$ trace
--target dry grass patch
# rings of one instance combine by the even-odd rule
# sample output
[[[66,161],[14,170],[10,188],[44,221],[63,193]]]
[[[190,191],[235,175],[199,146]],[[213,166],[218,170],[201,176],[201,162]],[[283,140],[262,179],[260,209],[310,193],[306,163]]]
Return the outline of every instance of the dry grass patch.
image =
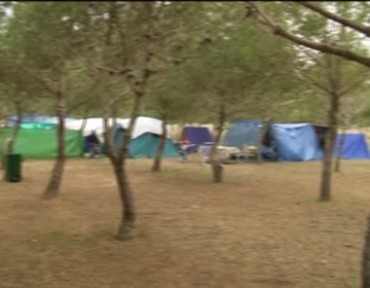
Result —
[[[165,160],[163,173],[150,173],[151,160],[132,160],[128,164],[138,210],[137,237],[132,242],[122,243],[113,240],[120,214],[120,208],[112,170],[107,159],[69,161],[60,199],[42,202],[40,195],[49,175],[52,163],[47,161],[26,161],[24,167],[25,180],[20,183],[0,183],[0,270],[1,288],[63,288],[67,287],[106,288],[133,287],[137,288],[248,287],[349,288],[357,286],[366,215],[370,211],[369,162],[344,162],[342,174],[334,177],[334,202],[321,204],[316,201],[318,195],[320,163],[282,163],[226,165],[224,185],[210,183],[210,170],[194,157],[188,162]]]

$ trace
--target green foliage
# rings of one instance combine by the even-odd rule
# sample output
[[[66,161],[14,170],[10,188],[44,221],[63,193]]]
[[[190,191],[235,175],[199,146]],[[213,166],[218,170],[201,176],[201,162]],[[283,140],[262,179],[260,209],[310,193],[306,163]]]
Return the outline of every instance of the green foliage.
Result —
[[[307,75],[326,85],[325,71],[320,68],[326,57],[299,47],[278,38],[271,37],[251,23],[245,20],[244,3],[202,2],[50,2],[19,2],[12,4],[13,16],[1,18],[3,31],[0,35],[0,85],[2,106],[11,111],[14,95],[21,97],[29,109],[53,114],[54,105],[49,96],[50,92],[41,84],[40,79],[56,86],[62,72],[66,75],[69,113],[77,117],[85,115],[101,116],[106,112],[105,105],[110,101],[115,101],[115,112],[119,116],[128,116],[132,102],[130,87],[125,75],[108,72],[129,69],[139,82],[145,71],[150,70],[153,75],[146,90],[148,96],[144,101],[143,113],[155,117],[165,117],[171,122],[199,121],[204,122],[215,121],[215,112],[221,103],[225,104],[229,118],[243,117],[264,118],[272,117],[278,121],[322,121],[326,104],[321,92],[307,81],[302,75]],[[368,53],[358,34],[333,24],[317,14],[294,3],[267,2],[262,5],[292,31],[312,40],[334,42],[362,53]],[[356,110],[356,115],[351,116],[353,121],[365,122],[370,105],[367,100],[365,83],[343,100],[346,114]],[[339,14],[363,22],[366,18],[370,8],[367,2],[323,2],[319,5],[329,6]],[[366,72],[356,65],[343,62],[340,66],[343,87],[347,87]],[[358,102],[365,103],[360,112],[353,108]],[[0,14],[8,3],[0,5]],[[144,67],[149,54],[150,59],[148,67]],[[114,20],[108,17],[113,10]],[[148,42],[146,37],[150,34],[152,39]]]
[[[253,117],[264,118],[283,110],[275,108],[278,104],[295,97],[292,91],[294,87],[292,82],[294,75],[289,74],[288,69],[294,58],[294,51],[284,42],[278,39],[273,39],[255,26],[242,27],[240,23],[234,23],[233,27],[224,35],[211,44],[205,45],[192,53],[187,62],[176,70],[177,80],[172,77],[167,78],[167,90],[169,95],[180,95],[174,99],[188,99],[186,104],[179,105],[175,111],[181,111],[186,107],[188,113],[192,112],[192,119],[202,122],[215,122],[220,105],[223,105],[228,118],[243,117]]]

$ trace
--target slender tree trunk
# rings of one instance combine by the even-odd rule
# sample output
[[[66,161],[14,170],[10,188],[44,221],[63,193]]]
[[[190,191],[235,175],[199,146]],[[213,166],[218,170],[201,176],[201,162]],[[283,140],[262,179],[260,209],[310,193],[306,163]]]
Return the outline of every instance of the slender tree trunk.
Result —
[[[87,122],[86,115],[84,115],[79,131],[80,144],[81,143],[83,144],[83,148],[81,157],[83,157],[85,153],[85,150],[86,146],[85,148],[84,134],[83,132],[86,126]]]
[[[3,120],[4,122],[4,127],[1,127],[0,148],[0,170],[4,170],[5,166],[5,156],[6,144],[5,144],[7,132],[7,122],[6,124],[7,118],[6,120],[7,116],[6,113],[1,113],[1,117],[0,121]]]
[[[129,145],[131,140],[131,136],[139,113],[142,97],[142,93],[136,93],[135,96],[133,109],[131,114],[129,126],[128,127],[123,135],[122,145],[118,151],[112,142],[113,138],[112,134],[114,127],[108,128],[108,117],[104,117],[104,137],[107,148],[107,154],[112,164],[118,187],[122,208],[122,215],[116,236],[117,240],[123,241],[131,239],[133,235],[136,217],[133,194],[133,192],[129,184],[126,168],[126,161],[129,149]],[[112,113],[111,107],[107,107],[107,114]]]
[[[138,116],[140,111],[141,102],[146,92],[147,83],[153,72],[149,68],[154,54],[152,45],[153,39],[152,35],[153,24],[152,26],[153,15],[152,13],[153,5],[145,3],[144,8],[142,12],[147,22],[146,31],[142,35],[138,35],[138,37],[142,36],[145,40],[141,48],[144,53],[144,62],[139,76],[131,71],[125,74],[127,81],[135,97],[131,113],[129,125],[124,134],[121,149],[116,153],[109,152],[108,155],[113,165],[120,196],[122,207],[122,216],[117,233],[116,238],[121,241],[131,239],[134,231],[136,216],[133,196],[133,192],[129,184],[126,168],[126,160],[128,156],[132,133]],[[108,27],[106,35],[106,47],[110,46],[113,28],[114,24],[119,25],[117,21],[118,17],[113,1],[108,13],[109,15]],[[120,29],[117,29],[123,41],[125,35],[122,34]],[[106,132],[104,133],[106,138],[109,138]]]
[[[158,145],[155,158],[153,164],[152,168],[152,172],[157,172],[161,171],[161,167],[162,153],[165,147],[166,140],[167,136],[166,122],[165,118],[163,118],[162,123],[162,133],[160,136],[159,144]]]
[[[117,183],[119,188],[120,196],[122,207],[122,211],[121,220],[118,228],[117,235],[117,239],[123,241],[131,239],[133,236],[134,229],[136,217],[134,202],[133,196],[133,192],[129,184],[127,172],[125,169],[125,164],[121,165],[116,165],[114,168],[115,175],[117,180]]]
[[[56,95],[57,105],[57,114],[58,118],[57,137],[58,142],[57,153],[57,158],[54,165],[49,182],[45,190],[44,190],[42,198],[45,199],[52,199],[58,196],[61,184],[66,160],[65,153],[65,140],[64,142],[65,134],[65,122],[64,124],[66,105],[66,101],[63,87]]]
[[[0,141],[0,170],[4,170],[5,166],[5,146],[4,139],[6,136],[6,130],[5,128],[1,128]]]
[[[83,132],[85,128],[87,123],[87,119],[85,117],[82,122],[79,130],[81,135],[83,135]]]
[[[362,284],[361,288],[370,288],[370,216],[369,214],[367,221],[367,229],[365,237],[365,241],[363,249],[362,262]]]
[[[343,129],[342,132],[341,137],[340,137],[336,153],[335,165],[334,172],[338,173],[340,172],[341,164],[342,155],[344,147],[346,135],[346,129]]]
[[[260,130],[259,137],[257,145],[257,161],[260,165],[261,164],[263,163],[262,150],[263,145],[263,141],[267,133],[268,127],[269,124],[271,120],[269,119],[262,123],[262,126]]]
[[[217,148],[220,142],[222,133],[224,127],[225,121],[225,109],[224,104],[221,104],[219,114],[218,124],[218,128],[216,134],[215,140],[212,146],[210,153],[210,161],[212,169],[213,177],[213,182],[216,183],[222,183],[223,181],[223,167],[219,160],[216,156],[217,152]]]
[[[339,96],[335,93],[331,93],[330,98],[330,106],[328,116],[328,120],[329,124],[328,131],[326,135],[324,153],[324,157],[322,163],[322,171],[320,191],[320,201],[331,201],[331,188],[332,164],[333,150],[336,138],[337,120],[337,116],[339,108]]]
[[[16,100],[14,103],[17,116],[17,121],[16,119],[15,125],[13,129],[11,137],[8,142],[7,144],[6,153],[7,154],[13,153],[14,147],[21,125],[22,119],[22,115],[21,102],[20,100]]]
[[[117,158],[117,167],[115,167],[115,173],[119,190],[122,207],[122,217],[118,229],[116,237],[118,240],[123,241],[131,239],[133,235],[134,227],[136,216],[134,205],[133,192],[129,184],[128,177],[126,169],[126,161],[129,151],[129,145],[131,141],[131,138],[136,121],[139,114],[141,102],[144,93],[136,93],[135,98],[134,106],[131,114],[130,121],[128,129],[124,133],[122,146]]]
[[[6,150],[4,154],[3,156],[2,154],[2,160],[5,166],[6,156],[8,154],[9,154],[13,153],[14,147],[21,125],[22,119],[21,102],[18,100],[14,101],[17,118],[15,124],[14,128],[13,126],[12,134],[7,143],[6,144]],[[6,173],[4,173],[3,175],[3,179],[4,181],[6,177]]]

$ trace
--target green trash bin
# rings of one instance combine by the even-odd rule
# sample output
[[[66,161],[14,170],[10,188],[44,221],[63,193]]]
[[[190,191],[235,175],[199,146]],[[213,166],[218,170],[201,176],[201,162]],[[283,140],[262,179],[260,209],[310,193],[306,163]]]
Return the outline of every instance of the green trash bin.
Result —
[[[5,159],[6,177],[5,177],[7,182],[20,182],[22,178],[21,171],[21,163],[22,161],[21,154],[17,154],[13,153],[11,154],[7,154]]]

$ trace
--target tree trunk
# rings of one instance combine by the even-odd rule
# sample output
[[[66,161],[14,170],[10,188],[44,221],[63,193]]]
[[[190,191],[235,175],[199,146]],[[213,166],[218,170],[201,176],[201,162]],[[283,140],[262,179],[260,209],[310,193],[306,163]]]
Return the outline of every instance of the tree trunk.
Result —
[[[81,124],[79,131],[79,135],[80,143],[83,143],[83,146],[82,155],[79,156],[83,157],[85,154],[85,150],[86,146],[85,148],[84,134],[83,132],[86,126],[87,122],[86,116],[85,114]]]
[[[161,167],[162,153],[165,147],[167,135],[166,122],[165,118],[163,118],[162,123],[162,134],[161,134],[155,157],[152,168],[152,172],[159,172],[161,171]]]
[[[17,115],[17,119],[14,126],[11,137],[8,142],[7,144],[6,151],[7,154],[13,153],[15,143],[19,132],[22,120],[21,102],[18,100],[14,102],[15,106],[16,113]]]
[[[370,288],[370,216],[369,214],[367,221],[367,229],[365,237],[365,241],[363,250],[362,261],[362,288]]]
[[[57,153],[57,158],[53,168],[49,182],[45,190],[44,190],[42,198],[45,199],[52,199],[58,196],[61,184],[66,160],[65,153],[65,140],[64,142],[65,134],[65,122],[64,124],[66,105],[65,100],[66,102],[64,91],[59,90],[56,96],[57,100],[57,113],[58,119],[57,138],[58,142]]]
[[[122,208],[122,214],[121,219],[116,237],[118,240],[123,241],[131,239],[133,236],[135,222],[136,216],[135,209],[134,205],[133,192],[129,184],[128,177],[127,173],[124,166],[117,163],[114,168],[115,175],[116,177],[119,190]]]
[[[219,160],[219,159],[216,158],[217,150],[217,146],[219,145],[221,138],[222,132],[224,127],[225,119],[225,111],[224,104],[221,104],[219,112],[218,127],[216,134],[215,140],[212,146],[210,154],[210,163],[212,168],[213,178],[213,182],[216,183],[222,183],[223,181],[223,167]]]
[[[134,104],[130,119],[130,123],[123,136],[122,145],[119,152],[112,142],[112,129],[108,129],[108,122],[107,115],[104,119],[104,136],[107,149],[107,154],[112,164],[118,187],[122,208],[122,215],[116,236],[117,240],[123,241],[131,239],[133,235],[136,217],[135,209],[134,205],[133,192],[129,184],[128,177],[125,167],[128,154],[131,137],[140,109],[141,102],[143,94],[137,93],[135,95]],[[109,111],[109,107],[107,107],[107,111]]]
[[[331,201],[331,194],[332,158],[333,150],[336,138],[337,120],[337,115],[339,108],[339,96],[335,93],[331,93],[330,98],[330,106],[328,116],[328,120],[329,124],[328,131],[326,135],[325,140],[324,157],[322,163],[322,171],[320,191],[320,201]]]
[[[22,118],[21,104],[18,100],[14,102],[16,111],[17,117],[15,124],[14,128],[13,126],[12,134],[10,138],[6,144],[6,150],[4,154],[2,156],[2,161],[5,165],[5,158],[7,154],[9,154],[13,153],[15,143],[21,126]],[[6,173],[4,173],[3,175],[3,179],[4,181],[6,177]]]
[[[6,139],[7,135],[8,121],[7,117],[8,117],[7,113],[4,109],[1,114],[0,122],[1,121],[5,122],[4,123],[4,127],[1,128],[0,143],[0,152],[1,156],[0,161],[0,170],[4,170],[5,168],[5,163],[6,145]]]
[[[5,166],[5,147],[6,131],[6,127],[4,124],[4,127],[0,127],[1,128],[0,133],[1,131],[0,138],[0,170],[4,170]],[[6,115],[2,113],[1,116],[0,121],[2,122],[4,118],[4,123],[5,121]]]
[[[335,165],[334,172],[338,173],[340,172],[341,164],[341,160],[344,147],[346,135],[346,129],[343,129],[342,132],[338,145],[336,153]]]
[[[262,122],[262,126],[260,130],[259,137],[257,145],[257,161],[260,165],[261,164],[263,163],[262,150],[263,145],[263,141],[267,133],[268,127],[269,124],[271,120],[267,120],[266,122],[265,120],[263,124]]]
[[[142,96],[143,94],[140,95],[136,94],[135,97],[134,107],[133,108],[128,129],[124,133],[122,145],[117,157],[117,164],[115,167],[115,173],[117,182],[119,189],[120,196],[122,207],[122,216],[121,221],[119,225],[116,237],[118,240],[123,241],[131,239],[133,235],[136,216],[134,205],[133,192],[129,184],[128,180],[128,176],[126,170],[126,161],[129,151],[129,145],[131,141],[131,136],[139,113]]]

